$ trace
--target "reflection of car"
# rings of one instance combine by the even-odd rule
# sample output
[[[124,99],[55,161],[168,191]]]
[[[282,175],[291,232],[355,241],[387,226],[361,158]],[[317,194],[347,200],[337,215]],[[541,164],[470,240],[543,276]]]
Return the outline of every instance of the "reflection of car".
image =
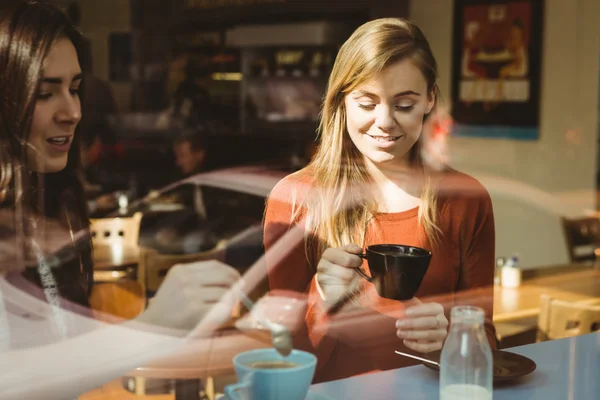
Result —
[[[225,262],[240,269],[246,269],[264,253],[262,242],[262,223],[266,197],[278,181],[291,171],[290,170],[261,166],[246,166],[201,173],[177,182],[130,205],[127,210],[127,214],[142,212],[144,216],[140,228],[140,245],[155,249],[162,253],[180,254],[201,252],[225,245]]]
[[[226,241],[245,232],[246,237],[260,243],[261,226],[265,198],[274,185],[291,170],[277,167],[253,166],[225,169],[199,174],[178,182],[132,205],[129,212],[143,211],[145,215],[142,229],[141,244],[166,252],[176,253],[207,250],[222,240]],[[526,268],[567,263],[568,257],[560,217],[565,216],[585,215],[586,205],[593,196],[587,193],[577,196],[578,202],[552,193],[548,193],[514,180],[483,174],[473,174],[488,190],[492,198],[496,223],[496,251],[498,256],[509,256],[515,253],[519,254],[521,266]],[[178,221],[185,221],[179,225],[181,235],[176,234],[156,235],[160,227],[177,225]],[[193,234],[185,233],[195,226],[202,226],[201,230]],[[200,215],[200,223],[194,223],[195,215]],[[230,257],[241,252],[228,252]],[[202,205],[205,209],[205,214],[202,218]],[[194,203],[201,198],[204,203]]]

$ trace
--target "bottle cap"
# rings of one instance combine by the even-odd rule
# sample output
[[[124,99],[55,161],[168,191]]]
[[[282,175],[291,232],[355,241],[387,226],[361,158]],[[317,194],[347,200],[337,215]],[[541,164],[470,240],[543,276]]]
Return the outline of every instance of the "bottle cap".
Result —
[[[485,313],[483,309],[479,307],[469,306],[456,306],[451,309],[451,323],[483,323],[484,319]]]

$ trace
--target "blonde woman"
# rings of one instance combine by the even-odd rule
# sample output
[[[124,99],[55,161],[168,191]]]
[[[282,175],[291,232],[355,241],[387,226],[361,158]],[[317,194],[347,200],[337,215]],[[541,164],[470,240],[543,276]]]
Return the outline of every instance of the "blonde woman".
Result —
[[[283,179],[271,192],[265,215],[265,244],[267,251],[268,276],[271,289],[283,289],[309,292],[309,305],[306,318],[309,342],[305,344],[320,357],[315,381],[333,380],[369,371],[399,367],[406,360],[394,355],[394,350],[404,347],[423,353],[441,349],[447,333],[448,320],[445,315],[453,302],[433,301],[433,296],[451,295],[452,300],[457,292],[478,289],[475,301],[486,309],[490,321],[492,316],[492,290],[494,267],[494,225],[491,201],[485,189],[473,178],[448,169],[434,170],[423,162],[423,129],[437,102],[437,65],[427,40],[415,24],[402,19],[378,19],[360,26],[340,49],[330,77],[322,112],[319,149],[307,167]],[[430,266],[417,294],[418,299],[407,303],[380,298],[372,285],[361,279],[353,268],[361,267],[368,272],[368,265],[358,256],[366,246],[378,243],[398,243],[426,248],[433,253]],[[305,230],[304,241],[294,247],[283,261],[269,261],[269,250],[291,225]],[[349,295],[353,297],[336,316],[328,316],[327,309]],[[349,322],[348,312],[362,312],[363,316],[376,316]],[[486,327],[490,342],[495,345],[494,329],[490,322]]]

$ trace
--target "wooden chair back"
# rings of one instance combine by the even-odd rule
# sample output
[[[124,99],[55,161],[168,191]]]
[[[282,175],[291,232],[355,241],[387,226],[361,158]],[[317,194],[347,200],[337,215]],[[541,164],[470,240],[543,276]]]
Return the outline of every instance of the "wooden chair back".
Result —
[[[127,246],[137,246],[139,239],[140,225],[142,217],[142,213],[136,213],[130,217],[101,218],[91,219],[90,229],[92,237],[92,241],[94,245],[99,244],[103,245],[120,244]]]
[[[551,340],[565,338],[584,334],[600,330],[600,298],[593,304],[588,303],[584,304],[580,303],[570,302],[551,298],[549,295],[543,294],[540,297],[540,313],[538,321],[538,341]]]
[[[152,297],[156,292],[162,283],[170,269],[177,264],[181,264],[207,260],[215,260],[224,261],[224,243],[220,242],[215,248],[207,251],[189,254],[162,254],[153,249],[141,247],[140,251],[140,255],[138,267],[137,280],[140,286],[142,287],[147,299]]]

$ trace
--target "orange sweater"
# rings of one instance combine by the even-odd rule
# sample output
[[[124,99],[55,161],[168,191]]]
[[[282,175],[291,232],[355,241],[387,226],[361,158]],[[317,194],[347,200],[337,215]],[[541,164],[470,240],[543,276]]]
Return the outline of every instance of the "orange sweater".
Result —
[[[303,241],[288,242],[289,253],[282,259],[275,260],[269,251],[292,225],[303,229],[303,209],[292,221],[292,207],[294,200],[299,204],[310,189],[312,181],[309,175],[302,171],[281,180],[272,191],[266,208],[264,241],[267,257],[268,278],[271,290],[282,289],[308,293],[308,307],[305,330],[296,340],[296,346],[315,353],[319,360],[314,382],[333,380],[372,371],[395,368],[413,364],[410,360],[394,355],[394,349],[406,349],[395,333],[395,320],[403,315],[404,306],[402,302],[380,298],[373,285],[364,281],[359,301],[361,306],[357,311],[344,312],[332,317],[326,315],[323,302],[316,288],[316,268],[307,261]],[[478,181],[462,173],[450,172],[441,180],[438,204],[439,225],[443,234],[433,250],[428,242],[419,240],[418,208],[402,212],[377,214],[370,222],[362,246],[379,243],[396,243],[427,248],[433,253],[429,268],[416,295],[423,302],[435,301],[443,305],[447,315],[452,306],[460,303],[480,306],[486,310],[486,331],[491,344],[495,346],[495,331],[491,323],[493,312],[493,281],[495,258],[495,234],[491,200],[487,192]],[[369,271],[365,260],[362,268]]]

